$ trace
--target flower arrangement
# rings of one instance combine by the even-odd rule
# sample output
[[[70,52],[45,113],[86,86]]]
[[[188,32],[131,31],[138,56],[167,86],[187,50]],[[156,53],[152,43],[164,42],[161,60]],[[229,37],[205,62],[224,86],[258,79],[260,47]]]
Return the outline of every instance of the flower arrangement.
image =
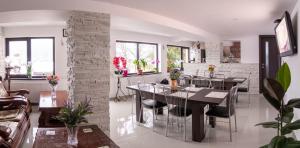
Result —
[[[214,70],[216,66],[214,65],[209,65],[208,68],[209,73],[210,72],[214,72]]]
[[[114,57],[113,62],[114,67],[116,68],[115,73],[115,74],[119,75],[122,74],[124,69],[126,69],[127,62],[125,58],[123,57]]]
[[[172,71],[171,69],[170,76],[171,81],[172,80],[176,80],[180,77],[181,73],[178,69],[173,69]]]
[[[145,69],[148,64],[146,60],[144,59],[135,59],[133,62],[134,65],[136,65],[137,71],[138,74],[141,75],[143,74],[143,69],[142,71],[141,66],[145,71]]]
[[[59,76],[55,75],[50,75],[46,77],[48,78],[47,79],[50,85],[52,86],[56,86],[57,85],[59,80],[60,80]]]
[[[70,145],[75,145],[75,147],[78,143],[77,135],[78,131],[78,124],[83,123],[88,123],[87,119],[85,117],[86,115],[94,113],[92,111],[92,107],[90,104],[90,100],[88,100],[86,99],[85,101],[81,102],[76,106],[71,101],[67,102],[66,106],[60,110],[58,115],[53,118],[56,119],[64,123],[67,129],[68,137],[68,142],[66,142]]]

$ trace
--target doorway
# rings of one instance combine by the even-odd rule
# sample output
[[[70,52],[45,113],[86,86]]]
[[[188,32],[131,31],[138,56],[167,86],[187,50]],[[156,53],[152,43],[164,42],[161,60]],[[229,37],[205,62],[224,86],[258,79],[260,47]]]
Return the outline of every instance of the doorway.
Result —
[[[260,35],[259,38],[259,50],[260,48],[259,57],[259,87],[260,93],[263,93],[264,91],[263,84],[263,80],[266,78],[274,78],[276,77],[276,73],[280,66],[281,61],[279,53],[276,39],[275,35]]]

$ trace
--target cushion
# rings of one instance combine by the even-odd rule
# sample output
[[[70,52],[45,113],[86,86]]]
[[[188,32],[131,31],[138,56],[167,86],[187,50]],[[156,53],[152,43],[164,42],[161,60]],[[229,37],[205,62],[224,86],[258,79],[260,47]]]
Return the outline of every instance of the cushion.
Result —
[[[5,88],[4,87],[3,83],[0,81],[0,97],[5,97],[9,96]]]
[[[155,107],[156,108],[161,108],[165,106],[166,106],[166,104],[158,101],[155,101],[151,99],[145,99],[147,100],[143,100],[142,103],[145,108],[147,108],[152,109],[153,107],[154,105]]]
[[[212,116],[224,118],[228,118],[229,117],[229,111],[227,107],[221,106],[215,106],[213,107],[206,112],[207,117],[208,116]],[[231,115],[230,116],[233,115],[233,111],[231,111]]]
[[[13,119],[17,117],[19,115],[20,111],[19,109],[15,109],[13,110],[8,110],[0,111],[0,121],[3,120],[8,120]]]
[[[248,88],[244,87],[239,87],[238,90],[238,92],[248,92]]]

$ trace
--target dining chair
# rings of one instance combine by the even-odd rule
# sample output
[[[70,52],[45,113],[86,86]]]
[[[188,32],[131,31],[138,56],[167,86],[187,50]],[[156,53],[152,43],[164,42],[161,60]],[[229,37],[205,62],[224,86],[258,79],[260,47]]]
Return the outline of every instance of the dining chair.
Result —
[[[187,90],[187,88],[182,89],[175,92],[178,96],[173,96],[171,91],[166,91],[165,87],[163,87],[163,92],[167,106],[167,116],[166,129],[165,133],[167,137],[168,136],[168,132],[170,119],[170,115],[173,116],[175,116],[177,119],[178,128],[182,127],[181,126],[179,123],[180,118],[184,120],[183,122],[184,130],[184,141],[186,141],[186,125],[187,117],[191,115],[192,113],[192,112],[187,106],[187,101],[189,97],[189,90]]]
[[[164,107],[168,105],[165,103],[160,102],[156,100],[155,99],[156,93],[157,95],[156,88],[156,87],[154,83],[150,84],[145,84],[138,83],[138,92],[141,98],[141,106],[139,120],[140,122],[141,118],[142,112],[144,108],[150,109],[152,110],[153,118],[153,131],[154,129],[154,122],[156,114],[158,110],[159,109]]]
[[[198,78],[193,78],[193,84],[197,87],[202,87],[211,88],[211,82],[208,78],[204,77],[196,77]]]
[[[234,116],[235,126],[235,131],[237,131],[237,127],[236,114],[235,105],[237,97],[238,97],[237,92],[238,87],[236,86],[235,86],[231,88],[229,92],[229,96],[227,100],[226,98],[226,106],[214,106],[209,109],[206,113],[206,126],[207,124],[208,118],[211,117],[226,118],[230,121],[227,123],[229,123],[230,141],[231,142],[232,142],[232,138],[231,121],[231,117]]]
[[[210,79],[211,83],[211,88],[223,90],[225,89],[224,83],[225,85],[225,75],[220,73],[215,73],[214,76],[214,78]]]
[[[240,86],[238,88],[239,95],[241,93],[239,92],[246,93],[248,94],[248,103],[250,106],[250,84],[251,80],[250,82],[251,74],[253,73],[249,72],[248,77],[246,81],[246,85]]]

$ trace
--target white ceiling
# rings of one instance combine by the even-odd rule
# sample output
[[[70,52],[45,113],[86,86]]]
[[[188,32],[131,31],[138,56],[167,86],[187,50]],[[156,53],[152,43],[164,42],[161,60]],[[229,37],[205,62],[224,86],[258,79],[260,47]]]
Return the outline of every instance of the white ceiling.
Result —
[[[96,1],[100,1],[142,10],[146,11],[174,19],[216,34],[222,37],[231,36],[237,36],[251,34],[266,34],[273,33],[273,28],[274,26],[273,21],[281,16],[285,10],[291,10],[298,0],[94,0]]]

